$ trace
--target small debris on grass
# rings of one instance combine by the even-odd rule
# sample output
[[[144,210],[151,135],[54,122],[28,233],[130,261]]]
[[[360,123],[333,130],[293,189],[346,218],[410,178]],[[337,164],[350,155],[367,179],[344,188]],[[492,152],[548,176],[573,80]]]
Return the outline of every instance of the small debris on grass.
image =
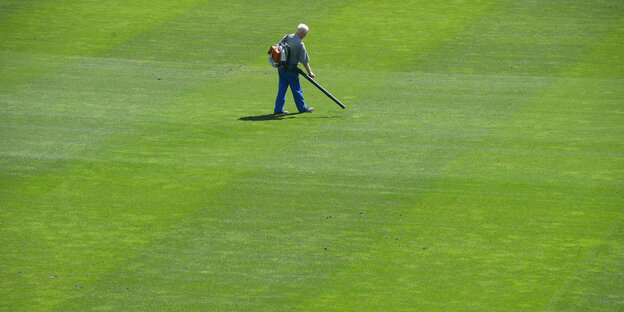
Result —
[[[324,250],[328,250],[328,247],[324,247]]]
[[[429,247],[424,247],[421,249],[425,250],[429,250]]]
[[[365,211],[361,211],[360,214],[360,215],[364,215],[367,213]]]
[[[52,275],[54,276],[49,276],[49,279],[54,279],[58,277],[57,275]]]

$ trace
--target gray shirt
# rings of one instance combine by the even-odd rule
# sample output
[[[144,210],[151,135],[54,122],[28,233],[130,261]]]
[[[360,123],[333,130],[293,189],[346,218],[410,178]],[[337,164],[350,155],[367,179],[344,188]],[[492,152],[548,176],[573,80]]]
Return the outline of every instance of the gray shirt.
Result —
[[[305,48],[304,44],[299,36],[295,34],[290,34],[285,36],[279,43],[286,43],[290,47],[286,62],[292,65],[296,65],[300,62],[305,63],[309,62],[309,57]]]

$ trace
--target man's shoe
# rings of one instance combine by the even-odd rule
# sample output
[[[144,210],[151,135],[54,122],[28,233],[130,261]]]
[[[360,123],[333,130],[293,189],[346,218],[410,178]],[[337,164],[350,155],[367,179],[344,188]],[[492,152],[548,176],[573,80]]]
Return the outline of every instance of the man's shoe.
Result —
[[[280,112],[275,112],[274,115],[287,115],[290,113],[287,111],[284,111]]]
[[[313,107],[310,107],[308,108],[304,111],[300,112],[303,113],[312,113],[314,109]]]

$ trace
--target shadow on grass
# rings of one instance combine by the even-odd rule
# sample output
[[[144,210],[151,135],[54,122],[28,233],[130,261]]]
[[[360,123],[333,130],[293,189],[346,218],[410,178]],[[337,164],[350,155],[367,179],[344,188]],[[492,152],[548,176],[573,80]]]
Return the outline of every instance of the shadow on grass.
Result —
[[[254,116],[248,116],[239,118],[238,120],[245,121],[263,121],[280,120],[296,118],[296,115],[304,114],[306,113],[291,113],[287,115],[278,115],[270,114]],[[340,116],[311,116],[308,118],[340,118]]]
[[[290,115],[281,115],[267,114],[265,115],[251,116],[243,117],[239,118],[239,120],[244,121],[262,121],[277,120],[281,120]]]

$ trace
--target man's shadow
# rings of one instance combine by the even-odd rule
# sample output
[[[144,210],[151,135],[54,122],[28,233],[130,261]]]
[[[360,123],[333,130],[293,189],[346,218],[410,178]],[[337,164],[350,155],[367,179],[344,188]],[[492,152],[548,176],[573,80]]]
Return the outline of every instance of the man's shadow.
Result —
[[[296,118],[296,115],[305,114],[307,113],[305,112],[301,113],[297,112],[298,113],[290,113],[286,115],[281,114],[281,115],[268,114],[264,115],[252,116],[248,116],[239,118],[238,120],[245,121],[261,121],[282,120]],[[311,118],[341,118],[337,116],[314,116],[312,117],[308,117]]]
[[[239,118],[239,120],[244,121],[261,121],[280,120],[290,118],[295,118],[293,117],[288,117],[300,113],[292,113],[294,114],[282,115],[268,114],[264,115],[252,116],[243,117]]]

